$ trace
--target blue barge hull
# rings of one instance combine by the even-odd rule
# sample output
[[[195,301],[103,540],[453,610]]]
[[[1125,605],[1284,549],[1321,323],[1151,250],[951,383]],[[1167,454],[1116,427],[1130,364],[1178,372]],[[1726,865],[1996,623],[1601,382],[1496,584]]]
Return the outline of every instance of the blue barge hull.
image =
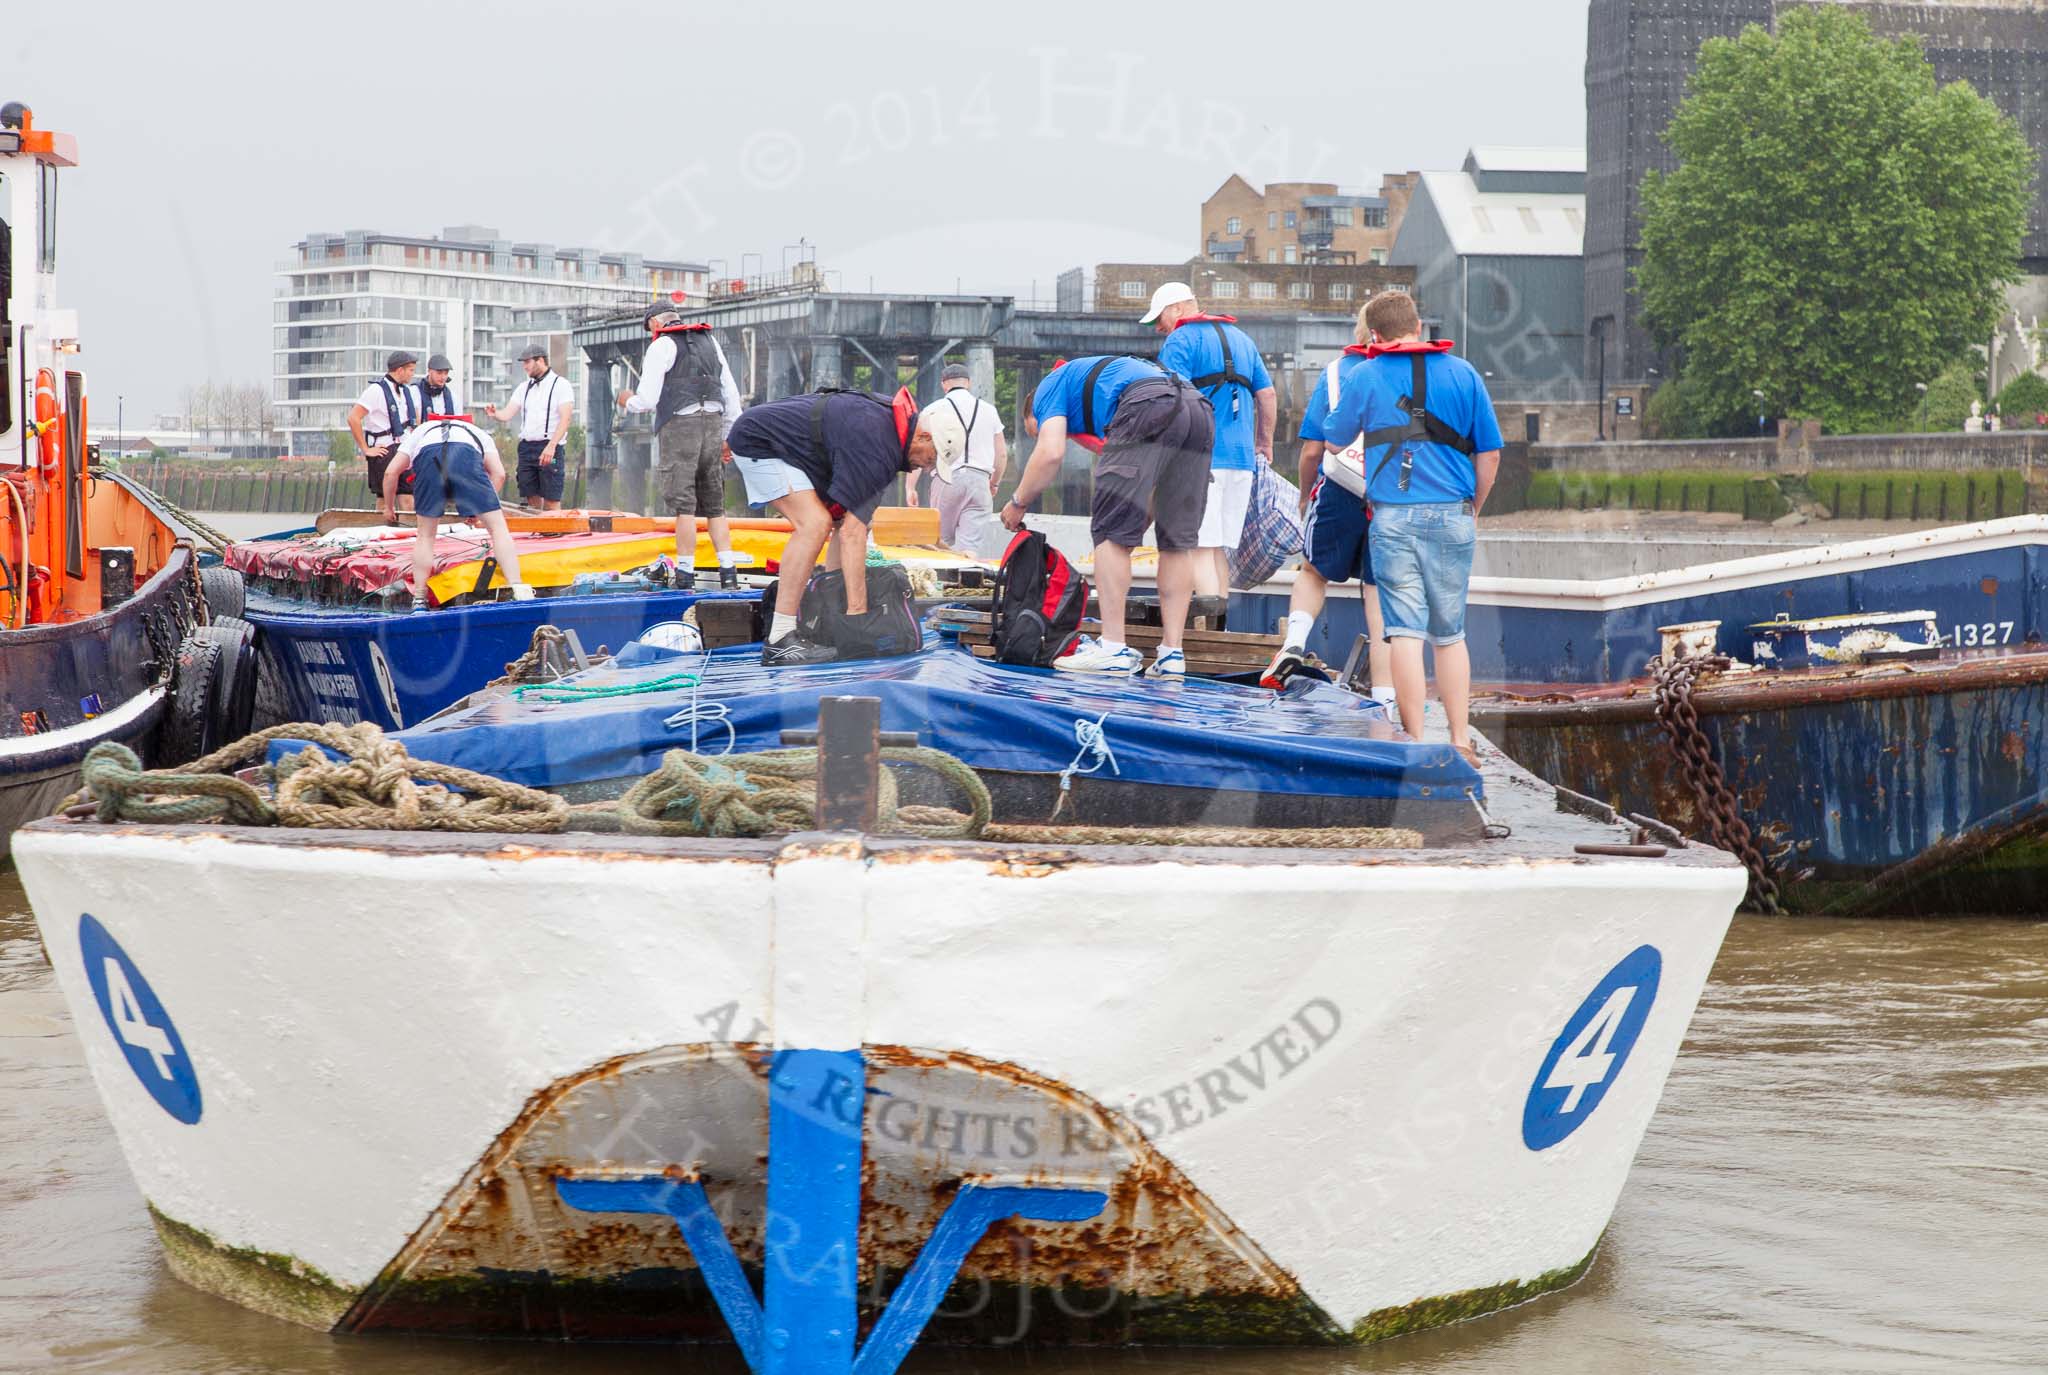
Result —
[[[544,624],[575,631],[586,650],[617,649],[656,624],[680,619],[698,601],[717,598],[758,599],[758,591],[734,593],[675,591],[560,597],[466,605],[412,615],[311,609],[303,604],[252,594],[244,616],[258,629],[266,670],[281,685],[289,706],[286,719],[346,723],[368,721],[391,731],[413,725],[505,673],[506,665],[528,651],[536,628]]]
[[[1783,892],[1790,910],[1865,915],[2048,914],[2048,729],[2048,651],[1949,651],[1937,660],[1731,676],[1703,686],[1693,694],[1700,725],[1749,826],[1795,848],[1785,868],[1814,872]],[[1695,836],[1707,834],[1704,816],[1654,715],[1655,697],[1647,681],[1528,699],[1500,693],[1474,702],[1474,725],[1511,756],[1541,777],[1629,812],[1657,816]]]
[[[1910,609],[1933,611],[1945,640],[1959,647],[2021,647],[2048,638],[2048,516],[2034,515],[1817,547],[1649,574],[1588,582],[1474,577],[1467,614],[1467,632],[1475,682],[1592,684],[1618,682],[1642,675],[1660,647],[1658,627],[1704,620],[1722,621],[1720,652],[1750,658],[1749,625],[1785,615],[1795,618]],[[1364,626],[1356,585],[1334,589],[1310,647],[1328,662],[1342,664]],[[1231,628],[1266,633],[1287,614],[1291,574],[1231,598]]]

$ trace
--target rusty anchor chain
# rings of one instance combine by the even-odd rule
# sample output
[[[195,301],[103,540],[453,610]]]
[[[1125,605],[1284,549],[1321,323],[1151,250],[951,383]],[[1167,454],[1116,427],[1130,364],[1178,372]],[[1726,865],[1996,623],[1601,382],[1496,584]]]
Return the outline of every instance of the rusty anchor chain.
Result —
[[[1671,745],[1682,775],[1696,800],[1710,838],[1716,845],[1737,855],[1750,875],[1749,901],[1767,915],[1780,913],[1780,891],[1771,860],[1764,854],[1714,756],[1712,745],[1700,725],[1693,695],[1697,679],[1704,673],[1723,671],[1733,663],[1726,655],[1679,656],[1667,662],[1660,656],[1649,663],[1655,686],[1655,716]]]

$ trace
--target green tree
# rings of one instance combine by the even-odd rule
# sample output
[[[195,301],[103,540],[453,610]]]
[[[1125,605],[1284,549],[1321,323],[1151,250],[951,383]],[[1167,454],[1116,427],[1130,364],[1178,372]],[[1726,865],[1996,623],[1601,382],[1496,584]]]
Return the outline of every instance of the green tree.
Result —
[[[1769,413],[1816,415],[1834,432],[1884,427],[1911,416],[1919,398],[1914,383],[1935,375],[1991,332],[2016,267],[2027,213],[2033,155],[2016,124],[1962,82],[1939,88],[1916,39],[1878,40],[1861,16],[1836,7],[1782,12],[1775,35],[1753,25],[1736,38],[1708,40],[1666,137],[1681,163],[1675,173],[1647,175],[1642,188],[1644,262],[1636,285],[1659,341],[1680,348],[1704,414],[1754,413],[1752,389],[1762,389]]]
[[[340,466],[352,464],[358,461],[358,453],[352,433],[346,430],[331,430],[327,432],[328,443],[327,452],[329,460]]]
[[[1997,403],[2004,425],[2009,428],[2034,428],[2037,415],[2048,414],[2048,379],[2037,373],[2027,372],[2014,379],[1998,394]]]
[[[1944,370],[1929,384],[1923,401],[1916,403],[1913,413],[1907,417],[1906,429],[1929,433],[1952,433],[1962,431],[1974,401],[1981,406],[1984,396],[1973,367],[1968,363],[1957,363]]]

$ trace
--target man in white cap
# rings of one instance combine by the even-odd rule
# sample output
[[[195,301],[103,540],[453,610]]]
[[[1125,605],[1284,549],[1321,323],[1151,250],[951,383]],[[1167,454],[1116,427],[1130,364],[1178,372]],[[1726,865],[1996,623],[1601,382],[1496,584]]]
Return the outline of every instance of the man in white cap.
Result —
[[[648,306],[643,320],[651,339],[642,360],[640,390],[621,389],[616,401],[628,413],[654,412],[658,451],[657,476],[661,500],[676,522],[676,553],[680,566],[692,567],[696,556],[696,516],[703,515],[719,565],[720,587],[736,589],[742,556],[735,553],[725,510],[725,440],[742,410],[741,398],[722,347],[706,322],[685,323],[680,313],[682,292]]]
[[[1187,283],[1171,281],[1158,288],[1141,323],[1152,323],[1166,338],[1157,358],[1162,369],[1189,381],[1213,402],[1215,420],[1210,479],[1195,562],[1196,594],[1212,597],[1229,594],[1229,558],[1241,539],[1258,461],[1270,462],[1277,415],[1277,392],[1256,345],[1230,316],[1205,314]]]
[[[382,499],[385,470],[398,444],[426,413],[419,388],[414,382],[419,356],[402,349],[389,353],[385,373],[366,388],[348,414],[347,425],[367,466],[366,482],[373,495]],[[401,490],[402,509],[410,509],[410,487]]]
[[[931,501],[940,516],[940,540],[943,545],[973,557],[991,557],[997,552],[992,499],[1006,471],[1008,458],[1003,423],[997,407],[983,401],[972,392],[969,369],[963,364],[947,364],[942,373],[943,396],[924,411],[921,423],[936,430],[949,420],[963,431],[964,455],[955,469],[942,464],[936,469]]]

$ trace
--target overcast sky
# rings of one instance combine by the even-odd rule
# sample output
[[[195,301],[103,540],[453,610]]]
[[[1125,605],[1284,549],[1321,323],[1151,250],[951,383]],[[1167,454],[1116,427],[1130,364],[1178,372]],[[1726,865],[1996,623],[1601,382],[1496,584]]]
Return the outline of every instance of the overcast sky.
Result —
[[[1422,7],[1361,0],[1315,6],[1038,0],[1007,6],[868,6],[703,4],[336,6],[223,3],[11,6],[0,40],[0,98],[30,103],[40,123],[78,135],[83,160],[61,191],[60,294],[81,311],[98,427],[111,425],[119,393],[131,426],[173,406],[188,383],[269,380],[274,269],[306,231],[369,228],[424,235],[461,222],[495,226],[507,237],[740,265],[753,252],[774,272],[801,238],[846,289],[1050,294],[1058,271],[1102,261],[1181,261],[1197,252],[1199,202],[1234,170],[1254,182],[1315,179],[1373,191],[1383,171],[1455,167],[1472,143],[1583,144],[1585,0],[1444,0]]]

